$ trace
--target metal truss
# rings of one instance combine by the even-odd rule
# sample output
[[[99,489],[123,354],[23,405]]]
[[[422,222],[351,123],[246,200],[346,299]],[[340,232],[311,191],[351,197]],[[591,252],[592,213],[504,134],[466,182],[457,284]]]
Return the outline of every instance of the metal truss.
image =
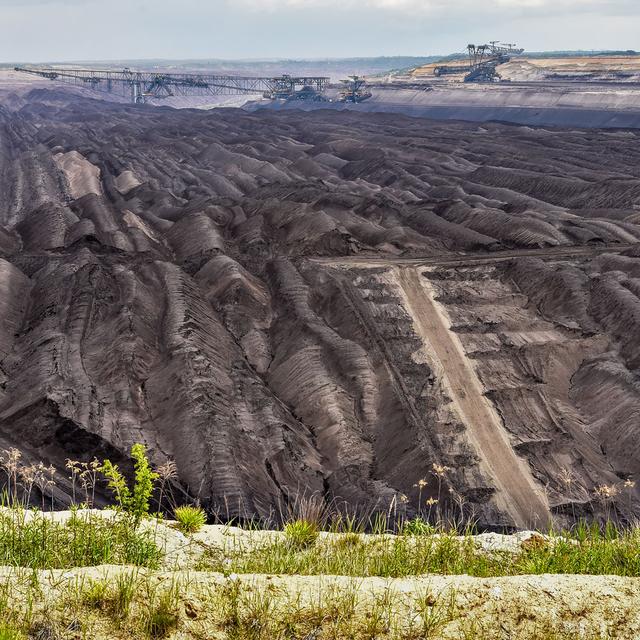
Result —
[[[180,74],[132,71],[126,68],[121,71],[84,69],[42,68],[15,67],[16,71],[29,73],[55,81],[59,81],[109,93],[117,93],[129,97],[134,104],[144,103],[150,98],[164,98],[173,96],[210,95],[263,95],[270,98],[296,98],[305,99],[316,98],[323,93],[329,82],[329,78],[309,76],[249,77],[221,75]]]

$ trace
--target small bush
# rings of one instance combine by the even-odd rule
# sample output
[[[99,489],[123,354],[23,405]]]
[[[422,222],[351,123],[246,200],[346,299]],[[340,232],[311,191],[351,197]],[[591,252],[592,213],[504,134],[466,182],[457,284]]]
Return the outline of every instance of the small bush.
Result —
[[[136,525],[149,513],[150,503],[155,481],[159,478],[159,474],[151,470],[144,445],[140,444],[134,444],[131,449],[131,456],[134,461],[134,480],[133,489],[129,488],[126,480],[117,466],[109,460],[105,460],[101,469],[108,481],[108,486],[114,493],[118,507],[132,516]]]
[[[293,547],[300,549],[308,548],[315,543],[319,535],[318,525],[314,523],[303,520],[298,520],[286,524],[284,530],[287,540]]]
[[[174,513],[177,523],[177,528],[182,532],[186,534],[198,532],[207,522],[206,512],[202,508],[186,505],[175,509]]]

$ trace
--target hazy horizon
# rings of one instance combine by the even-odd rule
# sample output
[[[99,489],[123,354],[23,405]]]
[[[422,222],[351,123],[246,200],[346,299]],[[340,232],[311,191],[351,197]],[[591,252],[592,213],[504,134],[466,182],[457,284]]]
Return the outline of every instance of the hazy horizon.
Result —
[[[420,56],[401,55],[389,56],[356,56],[303,58],[305,57],[235,58],[166,58],[160,57],[138,58],[85,59],[53,60],[12,60],[0,61],[0,65],[5,66],[22,63],[39,65],[48,64],[76,64],[90,63],[103,65],[113,63],[157,63],[214,65],[219,64],[239,65],[279,63],[338,63],[353,60],[371,61],[376,60],[420,60],[446,58],[455,55],[466,56],[468,52],[464,50]],[[633,51],[636,55],[640,55],[640,47],[636,49],[576,49],[533,51],[525,51],[523,56],[538,56],[554,54],[579,55],[586,54],[595,55]]]
[[[516,43],[531,51],[561,50],[623,50],[640,48],[640,8],[635,0],[487,0],[482,3],[469,0],[288,0],[180,0],[112,0],[108,5],[100,0],[0,0],[0,60],[10,62],[144,60],[315,60],[375,57],[429,57],[462,51],[468,42],[484,42],[496,39]]]

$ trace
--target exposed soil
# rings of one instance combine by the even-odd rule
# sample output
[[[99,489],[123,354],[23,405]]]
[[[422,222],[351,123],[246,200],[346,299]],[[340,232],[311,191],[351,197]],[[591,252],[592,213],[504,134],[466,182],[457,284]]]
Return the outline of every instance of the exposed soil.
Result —
[[[557,80],[570,79],[637,82],[640,77],[640,55],[615,55],[609,56],[597,55],[595,56],[541,57],[515,56],[508,62],[498,66],[497,71],[503,80],[512,81],[532,81],[550,79]],[[453,74],[443,77],[445,82],[461,82],[470,65],[468,57],[460,59],[442,62],[433,62],[417,68],[413,71],[412,76],[418,78],[433,78],[435,68],[444,65],[448,67],[460,67],[460,74]]]
[[[492,478],[497,487],[500,508],[509,514],[518,527],[546,528],[551,522],[548,506],[541,494],[540,487],[536,487],[529,470],[517,456],[507,438],[501,419],[484,394],[484,390],[456,334],[450,330],[450,322],[444,315],[439,304],[434,301],[431,288],[416,268],[396,269],[394,275],[401,289],[404,306],[411,315],[417,330],[424,343],[426,355],[434,360],[436,374],[445,386],[456,412],[467,428],[468,437],[486,468],[485,472]]]
[[[133,571],[127,567],[103,566],[69,570],[28,571],[28,575],[12,570],[0,571],[0,585],[20,590],[18,604],[9,598],[9,604],[21,609],[30,584],[37,583],[38,595],[32,607],[35,629],[65,629],[71,617],[73,627],[80,626],[70,607],[60,610],[80,589],[89,589],[96,581],[116,585],[119,577],[134,576],[141,589],[154,593],[176,589],[180,592],[177,601],[180,629],[166,634],[168,638],[201,637],[225,640],[234,636],[225,627],[224,611],[217,605],[214,594],[236,589],[244,596],[238,611],[244,623],[254,634],[256,614],[252,602],[267,602],[269,607],[266,619],[279,620],[297,610],[306,608],[310,620],[314,610],[338,602],[346,608],[345,601],[355,609],[352,615],[340,611],[340,616],[353,615],[366,618],[375,600],[390,603],[390,612],[397,632],[387,637],[413,637],[406,631],[411,623],[420,628],[420,603],[429,603],[429,636],[441,640],[456,640],[460,637],[534,639],[549,637],[615,638],[619,640],[635,640],[640,632],[638,579],[603,576],[542,575],[483,579],[466,576],[426,576],[396,579],[374,578],[347,578],[339,576],[289,576],[247,575],[229,578],[217,573],[186,571]],[[131,638],[134,634],[121,622],[83,611],[83,626],[95,639]],[[330,625],[329,615],[320,624]]]
[[[27,458],[54,464],[63,478],[66,458],[108,457],[124,465],[132,443],[145,441],[155,464],[175,458],[181,487],[220,515],[278,515],[292,495],[306,492],[354,508],[390,510],[404,493],[409,514],[419,509],[417,482],[428,479],[422,499],[439,497],[445,507],[452,489],[486,527],[546,522],[548,508],[559,521],[596,513],[628,517],[639,512],[637,489],[623,489],[606,505],[593,498],[597,485],[616,485],[640,472],[638,362],[639,309],[640,169],[637,133],[628,131],[551,130],[493,124],[445,123],[385,114],[169,110],[99,102],[60,91],[38,89],[5,101],[0,114],[0,449],[16,445]],[[62,505],[70,500],[71,487],[61,481],[56,498]],[[450,467],[441,488],[433,474],[434,464]]]

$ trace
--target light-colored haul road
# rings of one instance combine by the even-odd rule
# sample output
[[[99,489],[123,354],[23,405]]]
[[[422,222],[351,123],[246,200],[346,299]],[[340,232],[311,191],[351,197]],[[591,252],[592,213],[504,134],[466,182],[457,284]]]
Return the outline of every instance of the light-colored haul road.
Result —
[[[429,283],[422,275],[420,268],[408,267],[393,267],[392,273],[399,286],[405,307],[413,319],[415,327],[427,350],[440,370],[438,374],[443,381],[460,416],[467,428],[470,441],[475,447],[484,467],[498,488],[496,504],[513,519],[515,526],[523,528],[544,528],[551,520],[550,512],[541,490],[537,485],[526,462],[517,456],[509,442],[509,437],[500,417],[484,394],[482,385],[457,336],[450,328],[449,321],[434,298]]]
[[[435,300],[429,283],[421,274],[426,268],[475,266],[493,264],[524,257],[534,257],[543,260],[555,260],[589,258],[608,253],[619,254],[636,245],[615,243],[610,245],[590,246],[566,246],[474,253],[449,253],[440,255],[408,258],[379,256],[351,256],[312,258],[314,262],[337,269],[388,268],[386,277],[396,283],[403,300],[403,305],[412,318],[417,332],[421,339],[463,422],[466,426],[469,439],[476,450],[482,466],[497,487],[496,504],[502,511],[510,516],[516,526],[526,528],[543,528],[551,522],[551,514],[541,486],[537,484],[526,461],[517,456],[509,441],[509,435],[498,413],[484,394],[483,386],[456,333],[451,330],[447,314]]]

